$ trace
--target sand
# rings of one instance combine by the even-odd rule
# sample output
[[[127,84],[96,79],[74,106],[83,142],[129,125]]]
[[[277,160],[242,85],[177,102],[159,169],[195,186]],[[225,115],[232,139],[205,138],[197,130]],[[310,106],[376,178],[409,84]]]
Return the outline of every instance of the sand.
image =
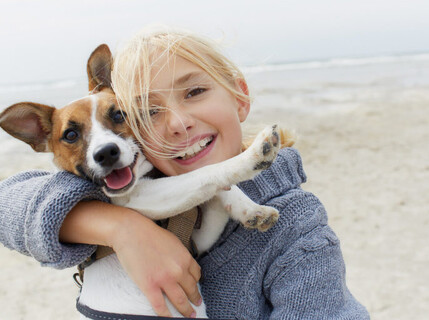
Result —
[[[383,80],[384,81],[354,81],[342,80],[337,82],[319,81],[304,86],[299,84],[303,94],[291,94],[288,88],[254,91],[257,98],[246,127],[249,131],[263,124],[275,123],[295,129],[298,139],[296,146],[301,152],[308,181],[303,187],[317,195],[327,208],[330,224],[339,237],[347,267],[347,282],[351,292],[368,308],[374,320],[403,319],[426,319],[429,311],[429,180],[429,85],[425,83],[408,83]],[[74,306],[77,291],[71,276],[76,271],[72,269],[59,271],[41,267],[34,261],[0,246],[0,319],[55,319],[62,320],[79,318]],[[3,178],[30,165],[47,168],[47,157],[35,157],[29,148],[9,140],[1,134],[0,141],[10,141],[8,157],[1,160]],[[20,154],[13,159],[14,150],[20,150]],[[258,84],[253,75],[253,84]]]

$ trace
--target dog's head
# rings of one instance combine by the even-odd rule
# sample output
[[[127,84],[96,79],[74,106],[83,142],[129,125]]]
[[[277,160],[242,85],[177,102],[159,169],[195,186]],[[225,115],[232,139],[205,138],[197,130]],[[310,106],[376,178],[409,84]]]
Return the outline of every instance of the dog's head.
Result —
[[[91,55],[88,61],[87,68],[90,94],[59,109],[45,105],[29,102],[18,103],[11,106],[0,114],[0,126],[11,135],[27,143],[37,152],[52,152],[54,156],[54,162],[58,167],[90,180],[102,186],[105,193],[110,196],[121,196],[132,190],[138,179],[154,168],[146,159],[142,153],[130,128],[126,123],[126,114],[120,110],[111,85],[112,55],[107,45],[100,45]]]

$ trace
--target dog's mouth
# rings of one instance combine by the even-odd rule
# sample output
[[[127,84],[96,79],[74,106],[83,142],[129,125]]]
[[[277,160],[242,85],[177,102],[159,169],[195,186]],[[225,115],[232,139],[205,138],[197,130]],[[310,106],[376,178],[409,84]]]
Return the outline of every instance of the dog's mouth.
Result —
[[[114,170],[108,175],[104,178],[104,182],[107,187],[108,188],[112,190],[119,190],[124,188],[128,186],[133,180],[134,175],[130,166],[119,169]]]
[[[116,169],[114,169],[106,176],[102,180],[106,189],[108,193],[115,194],[120,193],[129,189],[134,183],[135,179],[135,175],[133,171],[135,165],[137,161],[138,154],[136,154],[133,162],[131,165]]]

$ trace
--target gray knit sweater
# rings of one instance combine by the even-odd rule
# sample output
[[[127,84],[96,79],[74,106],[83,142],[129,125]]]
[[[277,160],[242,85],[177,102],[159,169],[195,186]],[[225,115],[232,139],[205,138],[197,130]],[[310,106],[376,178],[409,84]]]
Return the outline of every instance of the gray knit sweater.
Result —
[[[345,268],[338,239],[328,225],[326,212],[319,200],[313,195],[299,188],[306,179],[299,154],[296,150],[289,148],[281,150],[274,164],[252,180],[241,183],[240,188],[257,203],[273,206],[281,212],[279,222],[266,233],[246,230],[233,221],[228,224],[219,240],[209,252],[199,259],[203,271],[202,292],[211,318],[232,319],[370,319],[367,311],[354,298],[346,287],[345,278]],[[66,215],[77,202],[88,199],[108,200],[97,187],[66,172],[54,173],[30,171],[12,177],[0,183],[0,242],[7,247],[32,256],[46,266],[64,268],[78,264],[95,250],[95,246],[62,244],[58,240],[59,229]]]

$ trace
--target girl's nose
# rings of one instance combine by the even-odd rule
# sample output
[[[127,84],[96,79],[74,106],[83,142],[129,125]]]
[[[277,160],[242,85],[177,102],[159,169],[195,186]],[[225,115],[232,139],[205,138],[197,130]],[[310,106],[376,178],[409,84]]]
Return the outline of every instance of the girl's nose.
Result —
[[[167,128],[170,134],[174,136],[179,137],[183,134],[187,134],[189,130],[193,128],[195,121],[191,114],[185,110],[182,106],[177,106],[179,107],[169,108],[166,112],[165,119]]]

